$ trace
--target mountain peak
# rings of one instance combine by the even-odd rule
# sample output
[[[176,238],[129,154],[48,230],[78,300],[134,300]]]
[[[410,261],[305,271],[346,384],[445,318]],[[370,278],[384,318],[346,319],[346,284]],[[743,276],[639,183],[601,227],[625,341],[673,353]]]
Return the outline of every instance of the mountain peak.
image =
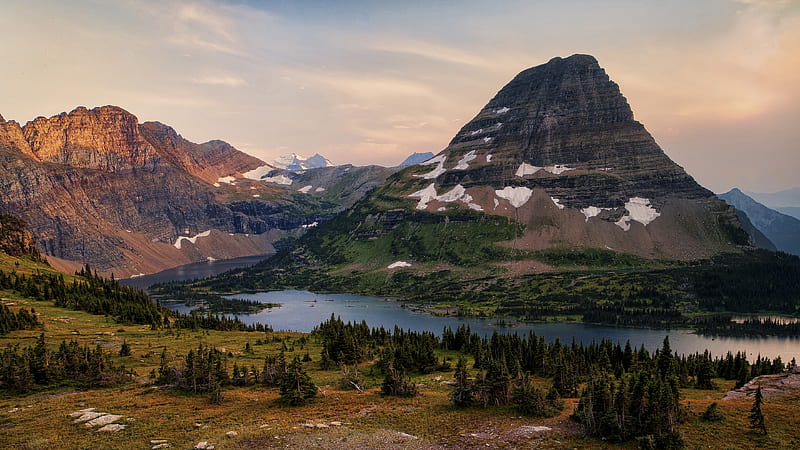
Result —
[[[431,152],[425,152],[421,153],[419,152],[415,152],[407,157],[404,161],[399,164],[398,167],[405,167],[411,165],[418,164],[426,161],[434,157],[434,154]]]
[[[296,153],[290,153],[292,154],[283,155],[276,158],[271,162],[271,165],[283,169],[296,171],[333,166],[332,162],[318,153],[316,153],[310,157],[306,158]]]
[[[659,255],[682,259],[708,256],[721,250],[716,230],[708,229],[708,235],[694,235],[686,224],[690,221],[700,228],[713,214],[726,216],[713,221],[729,221],[733,229],[740,229],[734,212],[699,184],[664,153],[641,123],[634,120],[631,108],[617,85],[591,55],[577,55],[556,59],[522,71],[500,90],[458,133],[439,155],[405,171],[404,196],[417,203],[415,209],[444,215],[462,208],[509,217],[529,227],[521,241],[527,248],[540,249],[555,246],[597,247],[652,257]],[[668,237],[660,235],[659,229],[685,230]],[[736,236],[736,244],[746,244],[746,235]],[[733,244],[733,238],[722,245]]]

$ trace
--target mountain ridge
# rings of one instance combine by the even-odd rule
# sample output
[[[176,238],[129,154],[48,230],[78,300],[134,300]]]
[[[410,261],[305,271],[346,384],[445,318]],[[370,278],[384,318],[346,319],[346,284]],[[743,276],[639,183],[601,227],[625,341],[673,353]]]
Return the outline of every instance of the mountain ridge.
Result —
[[[800,220],[767,207],[753,199],[736,187],[718,196],[745,213],[754,226],[759,230],[773,243],[777,250],[800,256]]]
[[[287,190],[246,179],[243,174],[268,164],[216,139],[199,145],[185,139],[169,126],[156,122],[139,123],[137,117],[116,105],[89,109],[82,107],[47,118],[39,117],[21,126],[13,121],[0,120],[0,181],[3,187],[0,197],[0,212],[15,214],[27,222],[41,250],[56,267],[70,272],[87,262],[103,273],[122,277],[152,272],[209,258],[220,259],[273,252],[271,243],[282,236],[276,229],[291,229],[313,220],[322,203],[305,200],[300,205]]]

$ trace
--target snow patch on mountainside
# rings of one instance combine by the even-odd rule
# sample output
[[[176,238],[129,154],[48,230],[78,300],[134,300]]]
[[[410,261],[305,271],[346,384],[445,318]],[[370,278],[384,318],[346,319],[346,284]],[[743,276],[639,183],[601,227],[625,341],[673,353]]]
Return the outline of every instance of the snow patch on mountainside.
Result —
[[[543,169],[542,167],[534,166],[526,163],[522,163],[517,170],[515,174],[518,177],[523,177],[527,175],[531,175]]]
[[[312,185],[308,185],[298,189],[298,193],[299,192],[306,194],[311,190],[313,186]]]
[[[430,185],[423,189],[413,193],[407,197],[414,198],[418,198],[420,199],[415,209],[422,210],[426,210],[428,203],[437,197],[437,193],[435,187],[435,183],[431,183]]]
[[[405,261],[397,261],[387,266],[387,269],[403,268],[410,267],[413,265]]]
[[[598,216],[602,211],[606,210],[610,210],[613,208],[606,208],[590,206],[580,210],[582,214],[586,217],[585,221],[587,222],[592,217]]]
[[[456,170],[463,170],[468,169],[470,162],[477,158],[476,152],[473,150],[466,154],[459,160],[457,164],[454,168]]]
[[[526,187],[511,187],[507,186],[502,190],[494,190],[497,197],[508,200],[514,208],[518,208],[525,204],[530,198],[533,191]]]
[[[254,180],[259,180],[269,172],[275,168],[269,165],[264,165],[247,172],[243,173],[243,177]]]
[[[233,176],[227,176],[223,177],[219,177],[217,181],[217,183],[220,183],[233,184],[236,178]]]
[[[574,168],[567,167],[566,165],[555,165],[551,166],[545,166],[544,170],[552,174],[559,175],[564,172],[574,170]]]
[[[293,181],[288,177],[284,175],[277,175],[279,176],[268,177],[261,179],[261,181],[278,184],[283,185],[291,185]]]
[[[182,248],[182,243],[184,240],[188,241],[193,244],[195,244],[198,238],[204,237],[208,237],[212,230],[207,230],[194,236],[190,237],[182,236],[178,237],[175,243],[173,244],[175,248],[180,249]]]
[[[543,170],[547,172],[555,175],[559,175],[563,173],[568,171],[575,170],[574,168],[571,168],[565,165],[558,164],[549,166],[542,167],[531,165],[526,163],[522,163],[517,170],[515,174],[516,176],[521,177],[534,174],[541,170]]]
[[[459,200],[465,193],[465,188],[459,184],[449,191],[441,195],[436,197],[436,200],[443,202],[453,202]]]
[[[561,204],[559,199],[552,197],[550,197],[551,201],[559,208],[557,209],[564,209],[565,207],[565,205]]]
[[[436,163],[438,163],[437,167],[429,173],[422,175],[414,175],[415,177],[419,177],[425,179],[434,179],[445,172],[444,163],[446,159],[446,155],[440,155],[436,157],[422,163],[420,165],[430,165]]]
[[[624,205],[628,213],[615,223],[617,225],[625,231],[630,230],[630,222],[631,220],[639,222],[646,226],[661,215],[657,210],[650,205],[649,199],[638,197],[633,197]]]

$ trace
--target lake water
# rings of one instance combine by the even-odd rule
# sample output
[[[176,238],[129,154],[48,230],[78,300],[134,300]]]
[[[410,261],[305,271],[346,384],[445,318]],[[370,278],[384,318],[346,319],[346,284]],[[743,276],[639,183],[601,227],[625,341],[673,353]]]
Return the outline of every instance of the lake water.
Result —
[[[154,284],[175,281],[187,281],[204,278],[220,274],[226,271],[238,268],[252,266],[272,255],[270,253],[265,255],[260,255],[213,261],[206,261],[184,265],[153,274],[119,280],[120,284],[133,287],[146,288]]]
[[[472,331],[487,337],[494,332],[527,334],[530,330],[551,342],[558,338],[567,345],[573,341],[585,344],[607,338],[623,345],[628,339],[635,348],[643,345],[651,351],[659,347],[667,334],[673,350],[686,354],[708,350],[715,355],[723,355],[728,351],[745,351],[752,362],[758,354],[772,358],[781,356],[784,362],[790,361],[793,357],[800,361],[800,338],[769,337],[765,338],[709,337],[695,334],[688,330],[661,330],[604,326],[575,323],[521,323],[505,318],[506,323],[514,323],[514,327],[496,326],[497,319],[484,319],[435,316],[403,306],[403,302],[385,298],[344,294],[317,294],[305,291],[276,291],[250,294],[237,294],[229,297],[269,303],[280,303],[281,307],[267,309],[255,314],[236,315],[245,323],[262,323],[270,325],[274,330],[309,332],[317,325],[326,320],[333,314],[345,321],[365,322],[371,327],[382,327],[392,330],[395,325],[403,329],[432,332],[440,336],[444,327],[449,326],[454,330],[462,324],[468,324]],[[172,308],[185,313],[192,308],[173,303]]]

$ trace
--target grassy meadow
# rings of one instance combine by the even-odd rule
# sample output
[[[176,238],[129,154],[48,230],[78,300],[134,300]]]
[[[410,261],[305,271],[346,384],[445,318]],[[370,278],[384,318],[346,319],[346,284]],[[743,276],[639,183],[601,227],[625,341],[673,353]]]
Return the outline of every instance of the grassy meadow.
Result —
[[[203,441],[219,448],[446,448],[636,448],[636,443],[615,444],[583,437],[579,426],[568,419],[578,399],[565,399],[565,409],[556,417],[544,419],[523,417],[511,407],[457,409],[449,400],[453,370],[413,376],[421,395],[411,398],[384,397],[379,393],[383,376],[371,361],[359,365],[364,378],[364,391],[344,390],[339,386],[340,370],[322,370],[319,363],[321,344],[314,336],[283,332],[155,331],[148,326],[118,324],[111,318],[54,307],[51,302],[26,299],[11,292],[0,292],[2,302],[11,308],[34,307],[44,328],[11,332],[0,337],[0,347],[17,344],[30,346],[43,331],[48,345],[54,349],[63,340],[101,346],[114,353],[113,362],[134,371],[136,381],[126,385],[90,390],[69,383],[28,393],[0,392],[0,447],[34,449],[75,448],[153,448],[164,440],[173,448],[191,448]],[[150,384],[151,372],[158,369],[162,352],[176,365],[198,345],[208,345],[228,353],[228,371],[234,366],[262,368],[264,357],[284,350],[287,360],[308,354],[312,360],[303,366],[320,390],[316,399],[306,406],[290,407],[279,403],[278,388],[256,387],[225,387],[221,404],[211,404],[209,394],[190,394]],[[761,436],[748,427],[747,415],[753,401],[741,400],[719,402],[726,419],[720,422],[704,422],[699,416],[712,401],[719,401],[734,382],[718,379],[716,391],[682,389],[683,404],[692,412],[688,421],[678,426],[689,448],[797,448],[800,437],[800,395],[772,400],[763,405],[769,436]],[[69,414],[87,408],[123,416],[118,422],[127,426],[119,432],[101,432],[74,422]],[[4,270],[48,270],[33,263],[3,259]],[[448,356],[455,366],[458,352],[436,351],[440,360]],[[118,356],[119,350],[125,341],[131,348],[130,356]],[[550,380],[540,379],[541,386],[549,386]]]

